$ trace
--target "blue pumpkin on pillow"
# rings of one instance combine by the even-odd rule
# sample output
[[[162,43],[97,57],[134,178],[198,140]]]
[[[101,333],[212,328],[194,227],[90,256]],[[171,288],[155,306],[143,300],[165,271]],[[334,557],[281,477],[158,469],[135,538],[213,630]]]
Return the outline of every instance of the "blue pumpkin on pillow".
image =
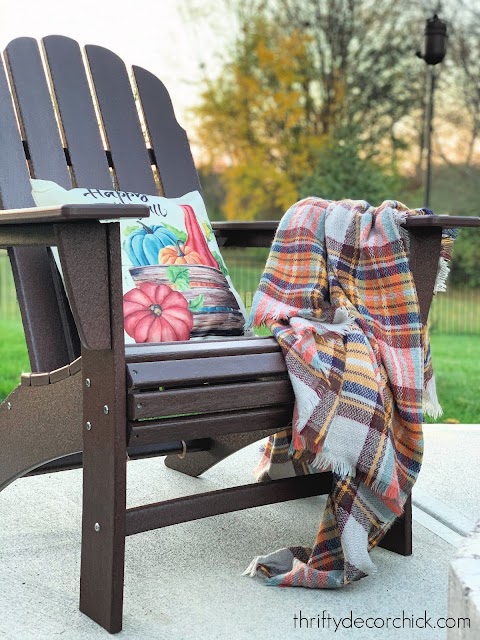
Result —
[[[163,248],[167,246],[175,246],[179,239],[172,231],[161,225],[156,225],[148,226],[139,221],[141,227],[133,231],[126,239],[123,246],[134,266],[140,266],[157,265],[159,252]]]

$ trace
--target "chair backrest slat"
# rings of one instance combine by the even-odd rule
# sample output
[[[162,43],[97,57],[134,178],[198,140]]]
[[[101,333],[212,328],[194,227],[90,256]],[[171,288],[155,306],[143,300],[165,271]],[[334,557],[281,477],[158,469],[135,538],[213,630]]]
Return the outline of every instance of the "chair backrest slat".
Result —
[[[177,197],[193,190],[201,190],[199,179],[194,163],[186,132],[177,122],[169,94],[164,84],[154,75],[140,67],[133,67],[135,81],[150,141],[155,154],[157,167],[165,196],[170,197]]]
[[[6,54],[12,86],[14,90],[21,130],[28,144],[32,168],[34,177],[52,180],[66,188],[71,188],[71,181],[59,132],[54,113],[53,106],[37,42],[32,38],[20,38],[11,42],[6,49]]]
[[[111,153],[119,188],[123,190],[154,195],[158,192],[149,156],[139,120],[131,85],[125,65],[119,57],[110,51],[101,47],[88,45],[85,49],[102,120],[107,144]]]
[[[34,205],[29,182],[29,175],[24,150],[17,125],[15,114],[3,64],[0,60],[0,155],[0,202],[3,209],[28,207]]]
[[[65,337],[63,311],[57,296],[58,286],[57,274],[52,269],[51,256],[46,248],[33,247],[9,250],[18,301],[22,316],[32,371],[46,371],[55,369],[74,359],[72,340]],[[15,112],[3,65],[0,60],[0,202],[3,209],[28,207],[34,205],[32,197],[26,158],[16,119]],[[14,70],[29,64],[27,54],[21,64],[22,56],[15,45],[15,40],[11,50]],[[31,51],[31,43],[27,41],[28,47]],[[23,82],[17,79],[17,86]]]
[[[43,41],[45,55],[66,142],[72,167],[72,172],[77,186],[104,189],[108,189],[113,186],[105,151],[102,142],[80,48],[76,41],[62,36],[47,36]]]

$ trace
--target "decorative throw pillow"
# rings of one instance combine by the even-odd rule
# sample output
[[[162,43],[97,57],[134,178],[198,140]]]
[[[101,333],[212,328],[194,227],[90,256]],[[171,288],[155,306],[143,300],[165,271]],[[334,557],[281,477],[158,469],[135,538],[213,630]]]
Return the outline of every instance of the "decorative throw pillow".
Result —
[[[108,204],[149,204],[151,217],[141,220],[120,220],[122,247],[122,266],[125,333],[126,343],[178,341],[210,336],[231,336],[243,334],[246,312],[242,302],[234,287],[222,258],[200,193],[196,191],[174,199],[122,191],[79,188],[67,190],[51,181],[31,180],[33,197],[37,206],[87,203]]]

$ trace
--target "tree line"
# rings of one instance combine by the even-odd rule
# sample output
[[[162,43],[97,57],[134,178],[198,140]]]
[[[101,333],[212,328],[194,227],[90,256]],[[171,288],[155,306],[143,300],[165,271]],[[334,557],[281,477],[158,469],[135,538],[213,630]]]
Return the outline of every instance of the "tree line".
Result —
[[[426,64],[414,55],[422,42],[425,19],[431,16],[435,7],[427,2],[380,0],[230,0],[229,6],[237,21],[230,45],[222,54],[219,72],[212,76],[205,70],[200,100],[194,111],[196,138],[202,152],[202,179],[210,204],[228,219],[278,218],[295,201],[310,194],[335,199],[346,197],[364,199],[375,205],[387,198],[401,199],[404,195],[418,201],[422,183],[426,135]],[[447,21],[449,34],[447,58],[437,69],[435,136],[435,159],[472,182],[478,179],[478,145],[480,133],[480,11],[464,0],[448,0],[442,8],[441,17]],[[459,277],[475,280],[480,251],[472,239],[459,240],[466,257]],[[471,213],[480,203],[480,197],[455,213]]]

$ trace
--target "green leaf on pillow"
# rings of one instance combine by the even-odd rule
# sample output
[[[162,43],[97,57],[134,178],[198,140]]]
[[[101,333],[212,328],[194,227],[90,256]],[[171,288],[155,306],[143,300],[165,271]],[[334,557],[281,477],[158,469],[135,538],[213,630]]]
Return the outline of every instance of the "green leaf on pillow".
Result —
[[[221,270],[224,276],[228,276],[229,274],[228,270],[225,264],[221,255],[216,251],[212,251],[212,253],[215,259],[218,263]]]
[[[124,236],[128,236],[135,232],[136,231],[137,231],[141,228],[137,225],[129,225],[123,229],[123,234]]]
[[[186,268],[179,266],[175,265],[171,265],[167,268],[166,275],[170,283],[174,286],[172,287],[179,291],[187,291],[190,287],[190,281],[188,271]]]
[[[212,240],[214,236],[214,234],[213,230],[209,221],[201,220],[201,225],[207,240],[208,241]]]
[[[162,225],[168,230],[175,234],[182,243],[185,243],[187,239],[187,235],[186,232],[174,227],[174,226],[168,224],[162,221]]]
[[[200,293],[197,297],[189,301],[188,308],[191,312],[193,312],[197,311],[203,307],[204,299],[204,295]]]

